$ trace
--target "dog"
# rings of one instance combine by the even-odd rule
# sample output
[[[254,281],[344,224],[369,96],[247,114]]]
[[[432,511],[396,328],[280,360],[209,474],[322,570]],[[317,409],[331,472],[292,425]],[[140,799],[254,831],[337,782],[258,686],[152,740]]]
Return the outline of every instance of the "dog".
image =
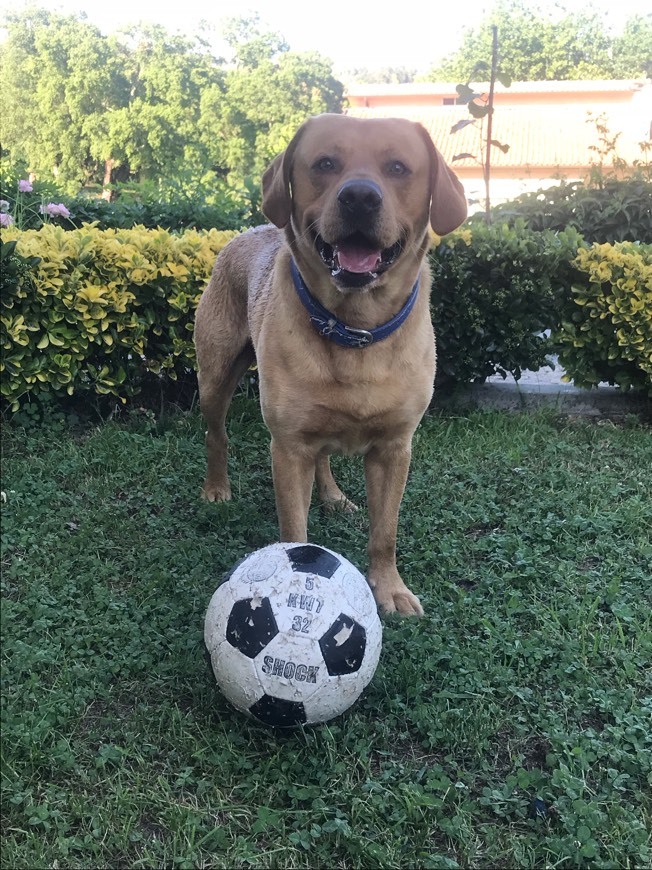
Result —
[[[272,472],[281,541],[307,542],[307,520],[313,484],[322,503],[354,511],[332,476],[329,457],[334,451],[363,456],[369,517],[368,580],[381,611],[422,616],[422,604],[401,579],[396,562],[397,519],[409,469],[413,434],[431,400],[435,371],[435,341],[429,307],[430,276],[426,260],[430,227],[441,236],[457,228],[468,215],[463,187],[420,124],[404,119],[366,119],[325,113],[308,119],[262,175],[262,211],[271,223],[248,230],[231,241],[220,254],[197,309],[195,329],[200,407],[206,423],[207,472],[202,495],[208,501],[230,500],[225,420],[232,393],[252,361],[257,360],[262,414],[271,435]]]

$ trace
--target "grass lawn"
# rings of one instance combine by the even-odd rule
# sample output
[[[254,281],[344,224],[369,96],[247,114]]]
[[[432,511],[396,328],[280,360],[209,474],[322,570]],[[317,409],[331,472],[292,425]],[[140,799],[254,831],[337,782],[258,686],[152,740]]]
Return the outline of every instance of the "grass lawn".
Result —
[[[380,666],[369,688],[348,714],[323,726],[275,733],[233,711],[218,693],[203,654],[202,623],[208,601],[223,572],[245,553],[274,540],[277,533],[266,435],[254,401],[239,398],[230,417],[234,502],[207,506],[197,498],[204,468],[203,424],[197,415],[177,415],[158,422],[143,412],[97,427],[52,422],[26,429],[5,426],[2,517],[3,745],[3,866],[9,868],[268,868],[649,867],[652,767],[652,433],[642,426],[586,423],[543,414],[432,415],[419,428],[400,526],[399,565],[427,611],[424,620],[386,619]],[[365,570],[366,515],[324,515],[316,504],[311,511],[311,538],[344,554]],[[333,466],[346,494],[364,504],[360,461],[340,458]]]

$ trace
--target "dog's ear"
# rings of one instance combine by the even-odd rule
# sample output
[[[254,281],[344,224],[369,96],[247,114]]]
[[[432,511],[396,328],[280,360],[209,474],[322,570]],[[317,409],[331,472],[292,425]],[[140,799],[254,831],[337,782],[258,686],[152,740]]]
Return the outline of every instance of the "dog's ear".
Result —
[[[291,178],[291,172],[294,153],[305,126],[305,123],[299,129],[285,150],[272,161],[264,173],[262,179],[262,210],[266,217],[278,228],[283,228],[289,223],[292,209]]]
[[[262,210],[265,215],[276,227],[283,228],[289,222],[291,211],[290,171],[290,161],[286,159],[287,152],[283,152],[274,159],[263,174],[262,181]]]
[[[421,134],[426,142],[430,155],[431,204],[430,209],[430,221],[432,229],[439,235],[445,235],[460,226],[467,217],[467,201],[463,186],[454,173],[445,162],[443,157],[434,144],[427,130],[419,124]]]

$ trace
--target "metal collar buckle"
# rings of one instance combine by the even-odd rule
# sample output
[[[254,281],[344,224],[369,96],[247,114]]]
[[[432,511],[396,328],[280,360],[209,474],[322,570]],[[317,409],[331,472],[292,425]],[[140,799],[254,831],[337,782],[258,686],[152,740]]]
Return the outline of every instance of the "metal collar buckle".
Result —
[[[351,333],[359,347],[365,347],[372,343],[374,339],[372,333],[368,330],[352,328],[348,326],[343,326],[347,333]]]

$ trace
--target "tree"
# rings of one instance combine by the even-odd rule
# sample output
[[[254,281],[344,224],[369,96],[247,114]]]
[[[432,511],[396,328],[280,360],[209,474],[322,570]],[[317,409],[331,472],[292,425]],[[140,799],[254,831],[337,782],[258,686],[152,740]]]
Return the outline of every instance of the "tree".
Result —
[[[614,75],[618,78],[624,78],[644,76],[652,79],[652,15],[643,16],[639,14],[628,21],[621,36],[614,40],[613,53]]]
[[[158,25],[146,25],[124,31],[117,39],[129,88],[129,99],[119,111],[110,113],[103,119],[104,146],[115,163],[124,164],[142,180],[175,174],[182,168],[200,173],[208,159],[205,146],[198,133],[201,117],[201,98],[206,89],[223,88],[224,74],[220,62],[209,53],[200,41],[171,35]]]
[[[359,84],[375,84],[379,83],[392,84],[403,84],[413,82],[417,74],[416,69],[409,69],[405,67],[383,67],[378,69],[366,68],[354,68],[348,71],[344,77],[347,82]]]
[[[201,124],[202,136],[209,145],[212,159],[241,184],[254,177],[258,178],[272,158],[285,148],[297,128],[308,116],[325,112],[341,112],[343,85],[333,77],[331,62],[314,52],[291,52],[280,35],[261,33],[258,17],[249,19],[239,19],[236,26],[227,31],[227,38],[235,52],[234,66],[226,75],[224,93],[210,92],[204,98]]]
[[[107,39],[81,16],[64,16],[34,9],[6,16],[7,40],[0,48],[3,71],[0,108],[3,119],[3,151],[45,180],[53,177],[76,193],[80,186],[100,183],[106,187],[118,180],[162,180],[206,185],[207,191],[224,177],[241,186],[250,175],[259,175],[270,158],[285,146],[297,126],[313,113],[341,110],[342,84],[334,79],[330,63],[319,55],[292,53],[280,34],[266,32],[249,19],[233,19],[227,33],[236,53],[232,69],[200,39],[172,36],[161,26],[139,26]]]
[[[107,42],[96,28],[78,17],[65,17],[40,10],[29,10],[23,14],[7,16],[8,37],[2,48],[3,85],[0,94],[3,123],[3,148],[9,151],[15,161],[24,161],[32,171],[57,178],[61,184],[75,189],[97,174],[98,166],[91,152],[93,130],[97,117],[116,107],[127,95],[118,75],[119,64]]]
[[[494,10],[474,29],[466,31],[460,49],[428,73],[428,80],[464,81],[477,63],[491,54],[491,26],[497,26],[501,35],[501,59],[503,66],[511,72],[514,80],[559,80],[615,78],[617,68],[612,55],[617,43],[608,35],[603,22],[597,14],[590,12],[567,14],[556,20],[542,10],[541,6],[528,6],[528,0],[499,0]],[[642,42],[647,32],[643,26],[640,31],[625,41],[618,74],[628,77],[640,74],[640,64],[636,59],[639,34]]]

